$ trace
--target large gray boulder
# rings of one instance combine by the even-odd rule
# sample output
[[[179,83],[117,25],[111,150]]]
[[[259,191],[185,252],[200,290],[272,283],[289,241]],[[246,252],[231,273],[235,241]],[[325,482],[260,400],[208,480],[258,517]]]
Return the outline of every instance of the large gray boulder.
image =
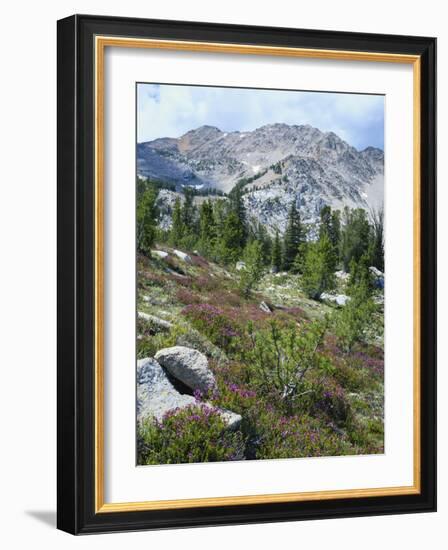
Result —
[[[193,396],[180,394],[174,387],[169,380],[166,374],[158,362],[151,358],[145,358],[137,361],[137,419],[139,422],[148,417],[155,418],[160,421],[165,414],[170,411],[177,408],[184,408],[195,403],[195,399]]]
[[[194,349],[183,346],[173,346],[175,347],[165,348],[157,352],[155,358],[169,373],[172,376],[193,390],[198,390],[205,392],[216,387],[216,380],[211,370],[209,369],[207,357],[202,353]]]
[[[174,387],[168,378],[166,373],[159,363],[154,358],[146,358],[137,361],[137,421],[141,423],[144,419],[153,418],[161,421],[164,415],[169,412],[176,409],[183,409],[190,406],[199,404],[193,396],[179,393]],[[221,416],[229,430],[234,430],[238,429],[241,423],[242,417],[238,414],[226,409],[219,408],[209,403],[204,403],[205,406],[215,409]]]

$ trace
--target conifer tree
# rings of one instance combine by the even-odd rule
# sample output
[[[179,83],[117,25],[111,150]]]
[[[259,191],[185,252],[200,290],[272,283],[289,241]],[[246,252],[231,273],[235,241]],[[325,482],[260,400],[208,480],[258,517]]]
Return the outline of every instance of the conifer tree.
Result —
[[[351,210],[346,207],[343,214],[343,227],[341,233],[341,257],[345,271],[349,271],[351,260],[354,259],[357,263],[362,255],[368,251],[371,241],[371,228],[365,210],[360,208]]]
[[[246,243],[248,236],[248,230],[246,216],[246,210],[242,198],[242,191],[240,187],[238,187],[233,190],[230,197],[231,201],[231,209],[235,215],[238,221],[238,241],[234,244],[241,249],[243,248]]]
[[[185,227],[183,219],[183,211],[180,199],[178,196],[175,201],[172,218],[172,227],[171,232],[170,239],[173,245],[179,245],[185,235]]]
[[[335,260],[333,248],[328,236],[325,232],[317,242],[308,244],[305,260],[304,271],[302,278],[302,287],[306,294],[313,299],[319,299],[322,292],[333,289],[335,285],[334,272]]]
[[[381,271],[384,271],[384,211],[382,207],[381,209],[371,212],[372,224],[372,240],[370,254],[371,264]]]
[[[333,247],[333,249],[336,260],[339,258],[340,250],[340,215],[339,211],[332,211],[331,207],[327,205],[321,209],[320,215],[319,236],[320,239],[325,234],[327,235]]]
[[[295,203],[293,203],[289,211],[286,230],[284,237],[284,244],[283,267],[286,271],[290,270],[293,264],[295,258],[303,241],[303,230],[299,213],[296,207]]]
[[[194,194],[193,189],[186,187],[184,190],[185,201],[182,207],[182,220],[184,228],[185,237],[189,237],[188,241],[195,241],[197,237],[197,210],[193,202]]]
[[[210,254],[213,249],[216,239],[216,225],[214,217],[212,201],[208,200],[203,202],[200,208],[199,224],[200,236],[200,247],[206,255]]]
[[[156,193],[151,189],[143,191],[138,199],[136,216],[137,220],[137,229],[136,233],[137,249],[140,253],[150,256],[151,248],[154,242],[156,231],[156,220],[157,216],[156,197]]]
[[[282,253],[281,246],[278,229],[276,229],[272,250],[272,257],[271,262],[274,272],[279,272],[281,268],[282,262]]]
[[[216,249],[218,259],[227,264],[238,260],[242,251],[242,247],[240,244],[243,240],[242,230],[240,222],[237,215],[234,211],[230,211],[224,220],[223,224],[221,237],[218,242]]]

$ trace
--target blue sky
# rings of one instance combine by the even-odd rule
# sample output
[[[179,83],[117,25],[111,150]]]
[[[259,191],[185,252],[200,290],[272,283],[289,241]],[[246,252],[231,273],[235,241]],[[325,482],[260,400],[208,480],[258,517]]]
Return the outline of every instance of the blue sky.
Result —
[[[190,130],[206,124],[218,127],[223,131],[250,131],[263,125],[277,122],[289,124],[309,124],[323,131],[333,131],[360,151],[370,145],[384,149],[384,96],[352,94],[245,89],[231,88],[146,84],[138,84],[137,93],[137,142],[147,141],[162,137],[178,137]]]

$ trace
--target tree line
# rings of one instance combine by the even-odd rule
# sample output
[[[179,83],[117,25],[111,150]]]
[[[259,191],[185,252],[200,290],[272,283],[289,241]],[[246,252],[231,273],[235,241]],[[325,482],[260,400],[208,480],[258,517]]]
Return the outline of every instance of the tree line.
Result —
[[[157,226],[158,213],[156,203],[158,188],[149,182],[137,185],[137,250],[148,256],[155,240],[192,251],[196,250],[205,257],[228,266],[242,259],[247,266],[241,278],[258,279],[267,268],[275,272],[285,271],[300,275],[302,288],[312,299],[318,299],[324,291],[332,290],[335,285],[335,270],[340,269],[351,274],[352,280],[365,278],[370,265],[384,271],[384,217],[382,209],[369,214],[363,209],[346,207],[341,211],[325,206],[321,209],[319,223],[311,225],[304,224],[295,203],[290,206],[284,235],[277,229],[272,237],[264,225],[249,216],[244,205],[241,186],[235,187],[227,198],[204,199],[198,206],[194,201],[195,191],[185,187],[183,201],[177,196],[172,211],[172,225],[169,231],[161,231]],[[251,283],[247,281],[246,287],[250,290]]]

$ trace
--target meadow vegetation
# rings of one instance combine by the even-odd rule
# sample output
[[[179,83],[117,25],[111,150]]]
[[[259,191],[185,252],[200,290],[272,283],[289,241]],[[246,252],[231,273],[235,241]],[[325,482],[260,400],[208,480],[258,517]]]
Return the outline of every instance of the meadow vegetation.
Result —
[[[371,268],[384,269],[382,212],[369,214],[361,209],[335,211],[326,206],[321,211],[319,221],[312,226],[303,224],[295,204],[290,208],[287,226],[283,235],[277,230],[272,234],[248,215],[242,199],[243,185],[237,186],[229,196],[204,197],[199,206],[194,200],[194,193],[186,189],[183,202],[177,199],[172,212],[172,227],[167,232],[158,228],[157,185],[140,180],[138,184],[137,233],[138,310],[168,321],[169,328],[138,319],[137,353],[139,358],[152,357],[161,349],[175,345],[184,345],[206,353],[218,386],[210,393],[195,392],[196,406],[167,414],[159,421],[149,419],[139,425],[138,446],[140,464],[148,464],[325,456],[382,453],[384,449],[384,388],[383,289],[378,286]],[[217,408],[228,409],[242,415],[242,423],[237,431],[226,430]],[[323,293],[346,296],[345,306],[321,297]],[[174,251],[188,253],[188,260],[180,258]],[[155,254],[156,250],[168,252],[166,257]]]

